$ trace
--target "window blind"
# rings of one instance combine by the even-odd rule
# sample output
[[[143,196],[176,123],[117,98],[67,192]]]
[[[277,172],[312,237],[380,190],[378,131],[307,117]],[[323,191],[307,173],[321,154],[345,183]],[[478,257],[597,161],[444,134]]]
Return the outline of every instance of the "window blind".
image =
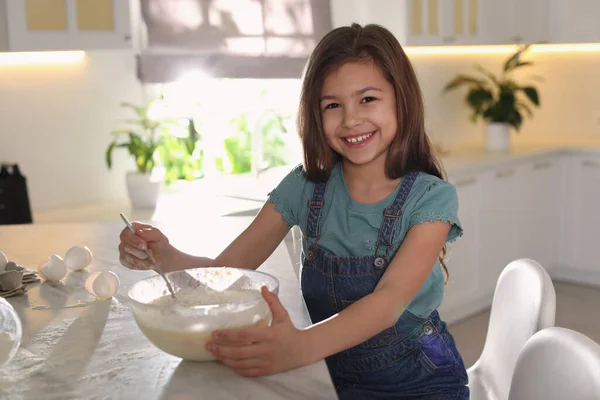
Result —
[[[214,77],[225,78],[299,78],[309,55],[317,43],[331,28],[329,0],[141,0],[141,9],[146,35],[146,44],[138,57],[138,76],[143,83],[169,82],[177,79],[189,72],[200,71]]]

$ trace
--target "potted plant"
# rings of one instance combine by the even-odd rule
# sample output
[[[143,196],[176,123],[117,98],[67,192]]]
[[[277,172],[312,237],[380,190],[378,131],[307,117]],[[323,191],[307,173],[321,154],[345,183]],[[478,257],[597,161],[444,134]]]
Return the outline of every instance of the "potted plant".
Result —
[[[529,61],[522,61],[522,57],[529,47],[529,44],[521,47],[504,62],[502,73],[498,77],[479,65],[474,66],[483,76],[482,78],[461,74],[454,77],[443,89],[444,93],[466,85],[468,89],[465,100],[472,111],[471,121],[476,122],[480,116],[485,122],[486,138],[486,149],[491,150],[506,150],[510,145],[510,131],[512,126],[518,133],[523,122],[524,114],[533,115],[530,105],[539,107],[540,103],[538,92],[536,88],[530,85],[522,85],[517,83],[512,76],[513,71],[522,67],[534,65]]]
[[[115,148],[126,148],[135,161],[136,170],[127,172],[126,179],[128,194],[133,208],[143,209],[154,208],[157,203],[163,178],[161,174],[153,173],[157,157],[157,151],[162,144],[164,132],[168,130],[168,126],[173,121],[165,120],[157,120],[149,117],[148,112],[155,100],[144,107],[125,102],[120,105],[134,111],[138,118],[125,120],[133,127],[122,129],[118,129],[111,132],[114,137],[106,151],[105,157],[108,168],[112,168],[112,153]]]

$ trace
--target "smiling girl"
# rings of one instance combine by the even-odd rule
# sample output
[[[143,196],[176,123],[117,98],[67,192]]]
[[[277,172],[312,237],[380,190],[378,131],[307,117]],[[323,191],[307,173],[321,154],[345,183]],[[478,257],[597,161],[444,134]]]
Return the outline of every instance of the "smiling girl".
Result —
[[[396,38],[380,25],[354,25],[330,31],[316,47],[305,69],[298,118],[299,132],[303,143],[304,163],[291,171],[269,195],[269,199],[249,227],[214,260],[189,256],[175,249],[158,229],[138,224],[139,231],[136,236],[125,230],[121,233],[121,263],[133,269],[149,269],[148,260],[134,247],[147,245],[166,270],[219,265],[255,269],[272,253],[293,226],[299,226],[303,234],[303,263],[301,273],[301,290],[314,325],[302,330],[295,328],[277,297],[263,288],[263,294],[273,313],[272,326],[215,332],[207,347],[220,361],[246,377],[273,374],[325,359],[340,399],[468,399],[467,374],[452,336],[436,311],[443,299],[446,269],[443,260],[445,245],[463,233],[458,218],[458,202],[455,187],[446,181],[425,132],[422,95],[412,66]]]

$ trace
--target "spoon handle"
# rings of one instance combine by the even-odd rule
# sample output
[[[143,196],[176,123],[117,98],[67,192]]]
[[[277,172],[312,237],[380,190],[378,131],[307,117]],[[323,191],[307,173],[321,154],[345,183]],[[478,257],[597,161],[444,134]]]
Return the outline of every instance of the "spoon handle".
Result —
[[[150,252],[146,247],[145,252],[153,264],[154,266],[154,270],[164,279],[173,299],[175,297],[174,291],[171,285],[163,271],[160,267],[155,259]],[[121,220],[123,220],[130,231],[135,234],[135,230],[132,225],[124,214],[120,213]]]

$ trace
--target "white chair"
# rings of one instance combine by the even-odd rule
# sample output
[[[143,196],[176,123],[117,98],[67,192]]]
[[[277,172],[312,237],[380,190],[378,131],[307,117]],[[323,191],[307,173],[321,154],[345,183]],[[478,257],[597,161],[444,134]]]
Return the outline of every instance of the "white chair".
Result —
[[[535,334],[526,344],[519,355],[514,372],[510,391],[509,400],[600,400],[600,345],[582,334],[566,328],[552,327],[543,330]]]
[[[555,322],[556,298],[554,287],[550,277],[543,267],[532,259],[518,259],[508,264],[499,276],[494,293],[487,334],[482,354],[476,363],[468,369],[469,385],[472,400],[507,400],[515,364],[520,351],[530,337],[541,329],[553,326]]]

